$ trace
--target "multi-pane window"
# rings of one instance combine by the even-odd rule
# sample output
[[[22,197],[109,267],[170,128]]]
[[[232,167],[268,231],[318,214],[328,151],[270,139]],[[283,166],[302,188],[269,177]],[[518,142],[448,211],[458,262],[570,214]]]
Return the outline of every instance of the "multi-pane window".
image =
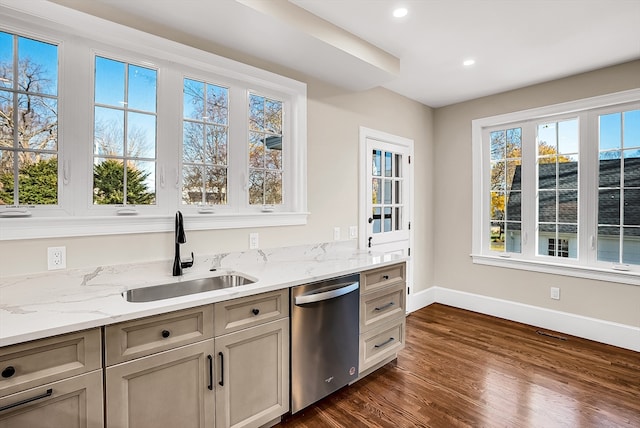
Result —
[[[279,205],[283,203],[283,102],[252,93],[249,93],[249,205]]]
[[[605,277],[613,281],[640,280],[640,91],[629,91],[565,104],[474,120],[472,125],[474,170],[474,185],[473,260],[477,263],[595,278]]]
[[[576,252],[578,236],[578,174],[579,166],[578,162],[579,144],[578,119],[573,119],[557,122],[546,122],[537,126],[537,191],[538,195],[537,214],[537,224],[539,247],[538,255],[549,255],[561,257],[566,257],[557,245],[556,253],[551,255],[545,245],[549,239],[556,242],[567,241],[573,250],[569,252],[569,257],[577,258]]]
[[[402,198],[403,175],[402,174],[402,155],[388,151],[374,149],[372,152],[372,173],[371,181],[372,187],[371,196],[372,210],[371,215],[372,233],[380,233],[397,231],[403,229],[403,212],[404,204]]]
[[[491,166],[490,191],[490,235],[491,249],[494,251],[519,253],[521,246],[521,176],[522,154],[522,128],[508,128],[494,131],[490,133]]]
[[[157,70],[107,58],[95,56],[95,65],[93,176],[93,204],[98,205],[151,205],[156,203],[156,102]]]
[[[16,206],[21,205],[58,205],[58,47],[52,44],[0,31],[0,205]]]
[[[624,264],[640,264],[640,109],[598,115],[599,170],[598,189],[598,236],[597,240],[598,260]]]
[[[182,204],[220,205],[227,204],[228,192],[228,167],[229,123],[228,112],[229,92],[228,88],[190,79],[184,79],[183,88],[184,94],[183,111],[183,133]]]

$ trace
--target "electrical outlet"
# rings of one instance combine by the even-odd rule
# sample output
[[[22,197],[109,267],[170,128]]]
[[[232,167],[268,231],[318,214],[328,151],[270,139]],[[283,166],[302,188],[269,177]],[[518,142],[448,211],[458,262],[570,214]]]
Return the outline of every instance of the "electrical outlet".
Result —
[[[556,287],[551,287],[550,290],[550,295],[551,299],[558,300],[560,299],[560,288]]]
[[[349,229],[349,238],[352,239],[356,239],[358,235],[358,231],[357,226],[350,226]]]
[[[336,240],[340,240],[341,234],[341,232],[340,227],[334,227],[333,235],[333,239]]]
[[[259,247],[259,234],[257,233],[250,233],[249,236],[249,248],[252,249],[258,249]]]
[[[48,270],[66,269],[66,247],[62,246],[63,247],[47,247],[47,258]]]

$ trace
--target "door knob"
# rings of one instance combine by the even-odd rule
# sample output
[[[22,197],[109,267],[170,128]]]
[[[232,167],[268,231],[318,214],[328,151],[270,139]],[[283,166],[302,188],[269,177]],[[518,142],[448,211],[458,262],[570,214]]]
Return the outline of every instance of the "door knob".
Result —
[[[369,217],[368,219],[368,223],[371,224],[373,221],[373,217]]]

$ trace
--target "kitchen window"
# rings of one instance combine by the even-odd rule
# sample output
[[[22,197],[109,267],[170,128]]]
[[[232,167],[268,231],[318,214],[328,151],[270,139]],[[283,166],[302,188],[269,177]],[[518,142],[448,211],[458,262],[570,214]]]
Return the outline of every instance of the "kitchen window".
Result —
[[[0,26],[0,101],[2,109],[0,160],[0,240],[125,233],[172,231],[175,210],[182,210],[191,229],[210,229],[297,225],[307,222],[306,173],[306,84],[125,27],[95,21],[94,17],[59,14],[48,20],[10,10]],[[32,75],[24,63],[41,74],[32,82],[13,76]],[[27,124],[31,133],[27,139],[23,130]],[[74,35],[60,30],[74,27]]]
[[[473,262],[481,264],[640,284],[640,172],[640,108],[640,89],[559,105],[475,120],[472,124],[474,180]]]
[[[59,181],[58,176],[58,47],[54,44],[6,32],[0,32],[0,205],[22,208],[21,213],[38,206],[54,206],[58,204]]]

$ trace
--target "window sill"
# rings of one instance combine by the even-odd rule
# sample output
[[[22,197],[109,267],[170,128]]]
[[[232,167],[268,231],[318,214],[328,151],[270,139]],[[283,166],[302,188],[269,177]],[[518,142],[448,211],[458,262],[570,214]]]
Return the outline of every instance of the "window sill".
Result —
[[[50,218],[10,218],[0,219],[0,241],[30,239],[83,236],[91,236],[121,234],[167,232],[174,230],[174,216],[157,216],[140,215],[124,217],[117,216]],[[273,213],[217,214],[207,214],[185,215],[186,230],[208,230],[279,226],[303,225],[307,223],[308,212],[271,212]]]
[[[478,264],[499,267],[530,271],[597,280],[627,284],[634,285],[640,285],[640,273],[629,271],[620,271],[609,268],[579,266],[575,265],[558,264],[545,262],[484,255],[472,254],[471,256],[474,264]]]

